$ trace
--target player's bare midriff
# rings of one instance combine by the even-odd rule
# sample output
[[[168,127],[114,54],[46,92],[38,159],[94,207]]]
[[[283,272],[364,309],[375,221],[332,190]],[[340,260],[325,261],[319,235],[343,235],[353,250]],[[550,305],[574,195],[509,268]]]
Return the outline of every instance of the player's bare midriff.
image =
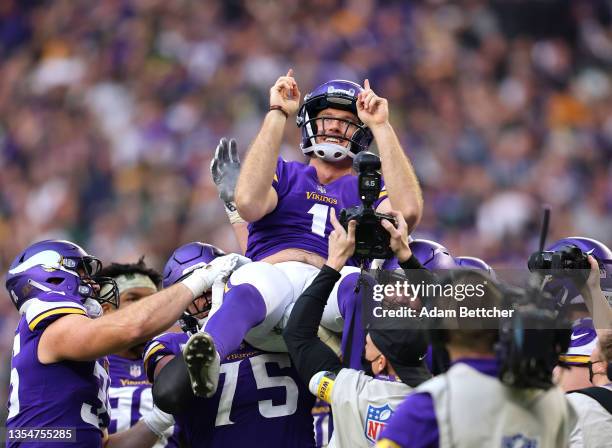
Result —
[[[326,260],[319,255],[302,249],[291,248],[282,250],[261,260],[261,261],[273,264],[290,261],[296,261],[308,264],[316,267],[320,269],[324,265]]]

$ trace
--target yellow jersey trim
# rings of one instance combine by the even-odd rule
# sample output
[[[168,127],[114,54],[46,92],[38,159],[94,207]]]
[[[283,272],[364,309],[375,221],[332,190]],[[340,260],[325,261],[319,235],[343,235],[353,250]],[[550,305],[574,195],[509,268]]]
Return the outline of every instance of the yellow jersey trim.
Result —
[[[161,343],[157,343],[160,344],[150,350],[146,357],[144,359],[145,370],[147,370],[148,363],[152,355],[158,351],[164,348],[164,347]]]
[[[375,448],[400,448],[402,447],[398,444],[388,439],[385,438],[380,440],[376,442]]]
[[[58,314],[74,314],[87,315],[86,311],[78,308],[62,307],[60,308],[56,308],[45,312],[41,314],[34,319],[29,323],[29,329],[33,332],[35,328],[41,321],[50,316]]]

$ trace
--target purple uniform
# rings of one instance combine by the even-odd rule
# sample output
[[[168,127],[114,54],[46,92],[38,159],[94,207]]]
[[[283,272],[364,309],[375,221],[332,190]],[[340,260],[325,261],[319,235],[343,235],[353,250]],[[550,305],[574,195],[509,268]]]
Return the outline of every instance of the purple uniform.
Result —
[[[315,439],[317,448],[325,447],[328,446],[330,440],[333,432],[333,422],[331,409],[330,405],[322,400],[317,399],[314,407],[312,411],[314,422]]]
[[[75,361],[65,361],[44,365],[39,362],[37,354],[39,339],[44,330],[53,322],[65,315],[72,314],[87,315],[86,311],[78,298],[52,293],[44,293],[28,301],[26,312],[21,316],[14,339],[10,379],[9,412],[6,425],[8,429],[31,428],[73,428],[76,432],[76,442],[53,442],[54,447],[72,447],[77,446],[98,447],[102,446],[102,434],[101,427],[107,427],[109,423],[107,391],[109,385],[108,364],[106,358],[96,361],[79,362]],[[7,440],[7,447],[26,446],[49,446],[43,442],[21,444]]]
[[[338,217],[341,209],[361,204],[358,192],[357,177],[353,175],[346,175],[326,185],[322,185],[318,180],[315,168],[300,162],[288,161],[279,158],[276,171],[272,185],[278,196],[278,204],[274,210],[256,222],[250,223],[248,227],[249,233],[246,255],[255,262],[288,248],[302,249],[327,258],[328,236],[333,229],[329,219],[329,208],[333,207]],[[387,195],[383,185],[379,200],[375,204],[375,208]]]
[[[243,342],[239,349],[221,361],[219,384],[216,394],[209,399],[197,398],[192,406],[174,417],[186,439],[193,447],[262,446],[314,447],[313,422],[311,412],[314,399],[300,380],[286,353],[269,353],[258,350]],[[148,378],[152,378],[158,361],[165,356],[179,354],[189,337],[184,333],[167,333],[156,338],[147,345],[144,357]]]
[[[109,390],[110,418],[109,434],[124,431],[135,425],[144,415],[152,410],[153,404],[151,385],[145,372],[142,359],[130,359],[115,355],[109,355],[110,386]],[[168,447],[179,447],[176,436],[162,439],[155,446],[155,448]],[[174,427],[167,432],[172,435]]]
[[[433,400],[429,393],[413,393],[400,405],[380,436],[381,440],[387,439],[396,444],[395,446],[417,448],[437,448],[439,444],[439,432]],[[498,362],[494,359],[462,359],[455,362],[462,362],[487,375],[497,377],[498,371]],[[386,446],[383,442],[380,446]]]

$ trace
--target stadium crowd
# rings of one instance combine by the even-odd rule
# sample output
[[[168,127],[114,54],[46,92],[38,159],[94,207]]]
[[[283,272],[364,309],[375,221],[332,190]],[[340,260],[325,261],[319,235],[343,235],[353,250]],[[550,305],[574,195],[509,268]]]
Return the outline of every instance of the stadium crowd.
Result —
[[[2,273],[16,254],[34,240],[59,237],[76,241],[105,261],[133,261],[146,254],[149,265],[161,267],[169,253],[186,241],[203,240],[231,252],[239,249],[207,170],[220,136],[236,136],[241,152],[252,141],[268,103],[268,87],[290,66],[305,91],[333,77],[361,81],[367,76],[376,92],[389,100],[393,125],[414,165],[424,193],[424,216],[413,235],[442,241],[453,253],[483,257],[493,264],[521,264],[535,248],[541,202],[553,205],[551,240],[574,234],[589,236],[612,246],[612,80],[609,75],[612,62],[611,10],[605,1],[551,2],[528,9],[519,2],[427,2],[318,0],[310,2],[231,1],[215,2],[136,0],[97,2],[7,0],[0,4],[0,266]],[[2,366],[7,366],[17,316],[3,289],[0,294]],[[281,151],[285,159],[300,159],[298,132],[290,130]],[[8,369],[2,369],[2,383],[8,383]]]

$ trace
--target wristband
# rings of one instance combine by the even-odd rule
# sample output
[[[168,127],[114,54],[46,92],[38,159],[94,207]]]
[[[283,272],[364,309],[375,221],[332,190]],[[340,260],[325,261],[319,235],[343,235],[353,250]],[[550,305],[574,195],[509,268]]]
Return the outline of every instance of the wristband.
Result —
[[[224,208],[229,220],[231,224],[245,223],[245,221],[239,214],[235,205],[235,202],[231,201],[232,202],[224,202]]]
[[[269,109],[271,111],[277,110],[281,112],[285,117],[287,119],[289,118],[289,114],[281,107],[283,106],[275,105],[271,105]]]

